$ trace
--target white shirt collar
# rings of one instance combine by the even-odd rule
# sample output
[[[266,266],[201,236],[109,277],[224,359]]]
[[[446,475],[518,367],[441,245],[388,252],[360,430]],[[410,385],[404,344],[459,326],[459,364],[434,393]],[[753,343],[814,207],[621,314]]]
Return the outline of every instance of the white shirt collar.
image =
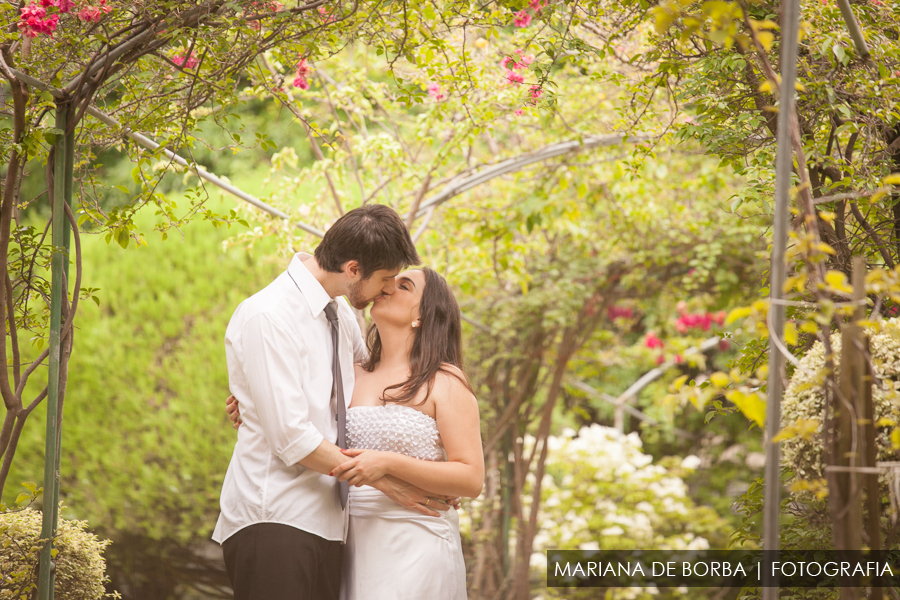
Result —
[[[327,305],[332,299],[328,294],[321,284],[312,274],[304,264],[303,261],[313,256],[304,252],[298,252],[293,257],[288,267],[288,273],[296,283],[307,302],[313,318],[317,318]]]

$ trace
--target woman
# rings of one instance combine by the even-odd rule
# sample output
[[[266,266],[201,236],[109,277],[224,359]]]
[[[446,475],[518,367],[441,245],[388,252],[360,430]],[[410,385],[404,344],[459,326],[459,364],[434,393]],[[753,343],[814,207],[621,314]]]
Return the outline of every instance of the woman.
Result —
[[[369,360],[356,368],[356,381],[347,418],[348,461],[335,468],[333,475],[350,484],[350,533],[345,546],[341,598],[345,600],[417,598],[465,599],[465,573],[455,508],[435,518],[401,507],[367,484],[385,475],[393,475],[437,495],[476,497],[482,492],[484,470],[477,402],[462,370],[460,310],[445,280],[431,268],[407,270],[396,277],[396,292],[375,299],[370,312],[374,324],[368,332]]]
[[[376,298],[369,310],[373,321],[367,336],[369,359],[356,367],[355,383],[347,418],[348,460],[334,469],[332,475],[351,484],[349,500],[350,528],[344,549],[341,600],[466,599],[465,574],[456,510],[452,508],[433,518],[396,504],[369,484],[383,476],[393,475],[438,496],[479,496],[483,487],[484,469],[477,401],[462,369],[460,309],[444,278],[430,268],[406,270],[396,277],[396,292]]]

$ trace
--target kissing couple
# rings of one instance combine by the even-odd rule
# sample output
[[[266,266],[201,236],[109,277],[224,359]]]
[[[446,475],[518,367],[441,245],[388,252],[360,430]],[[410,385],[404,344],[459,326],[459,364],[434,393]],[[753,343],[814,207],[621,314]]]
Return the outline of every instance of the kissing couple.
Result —
[[[220,496],[220,513],[212,539],[221,544],[235,600],[327,600],[466,599],[466,581],[457,514],[459,497],[477,497],[483,487],[484,467],[477,400],[462,367],[460,309],[445,279],[431,268],[407,269],[421,262],[405,225],[394,209],[373,203],[347,212],[330,227],[313,255],[296,253],[285,272],[237,307],[226,329],[225,344],[230,392],[228,411],[239,433]],[[370,304],[371,325],[364,340],[351,305],[360,311]]]

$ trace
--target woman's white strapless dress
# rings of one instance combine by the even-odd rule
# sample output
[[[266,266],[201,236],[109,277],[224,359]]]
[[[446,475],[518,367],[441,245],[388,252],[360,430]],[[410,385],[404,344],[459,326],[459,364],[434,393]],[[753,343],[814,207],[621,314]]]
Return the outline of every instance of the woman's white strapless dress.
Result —
[[[340,600],[466,600],[466,576],[459,532],[458,512],[452,508],[437,517],[429,517],[401,506],[370,486],[350,487],[349,494],[350,523],[347,541],[344,547]],[[401,405],[353,407],[347,411],[347,447],[402,453],[416,459],[438,461],[446,459],[435,419],[412,407]]]

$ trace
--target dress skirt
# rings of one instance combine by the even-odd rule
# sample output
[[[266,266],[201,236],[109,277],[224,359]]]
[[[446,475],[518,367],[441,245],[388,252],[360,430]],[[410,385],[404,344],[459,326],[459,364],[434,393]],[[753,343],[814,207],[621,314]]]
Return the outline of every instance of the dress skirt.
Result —
[[[466,576],[459,532],[459,521],[456,509],[451,508],[437,517],[430,517],[399,505],[377,490],[368,486],[350,487],[349,500],[350,521],[347,541],[344,547],[340,600],[466,600]]]

